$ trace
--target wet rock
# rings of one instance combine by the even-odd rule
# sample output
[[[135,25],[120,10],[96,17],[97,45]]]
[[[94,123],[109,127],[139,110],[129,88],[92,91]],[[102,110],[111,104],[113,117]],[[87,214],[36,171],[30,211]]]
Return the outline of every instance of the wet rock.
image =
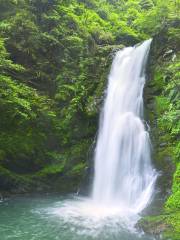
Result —
[[[159,219],[160,218],[153,217],[151,218],[142,218],[138,224],[137,225],[138,229],[139,229],[146,233],[150,235],[157,236],[160,238],[161,238],[162,234],[163,233],[171,228],[170,225],[169,225],[165,222],[164,221],[163,217]]]

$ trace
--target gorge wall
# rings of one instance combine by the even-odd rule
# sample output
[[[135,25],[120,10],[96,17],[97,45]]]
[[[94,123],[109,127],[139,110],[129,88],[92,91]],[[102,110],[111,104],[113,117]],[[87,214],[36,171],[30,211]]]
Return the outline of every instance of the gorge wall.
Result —
[[[180,182],[179,159],[180,155],[179,138],[180,99],[179,92],[180,83],[179,78],[179,49],[179,27],[180,21],[175,21],[165,27],[154,37],[151,49],[148,70],[147,68],[148,80],[144,93],[146,108],[146,112],[147,118],[151,127],[151,136],[153,148],[152,152],[154,164],[159,172],[159,177],[157,183],[158,194],[162,200],[160,212],[158,216],[147,217],[142,221],[142,225],[145,231],[154,234],[160,235],[163,233],[164,239],[179,239],[180,234],[179,230],[180,218],[180,204],[179,200],[180,196]]]
[[[145,100],[146,118],[151,128],[150,132],[153,146],[153,162],[160,174],[157,186],[164,199],[159,216],[154,216],[144,220],[146,224],[142,224],[145,231],[152,232],[159,234],[163,231],[174,239],[178,239],[180,186],[179,149],[179,47],[179,6],[177,1],[142,0],[114,1],[76,0],[72,1],[56,0],[51,1],[45,0],[32,1],[26,0],[1,0],[0,5],[0,108],[1,113],[0,120],[0,191],[2,195],[9,193],[44,192],[55,191],[62,192],[75,192],[80,188],[83,182],[88,182],[93,163],[92,164],[93,145],[98,127],[99,111],[103,100],[107,77],[114,52],[123,47],[137,44],[149,38],[153,37],[147,73],[148,81],[145,88],[144,96]]]

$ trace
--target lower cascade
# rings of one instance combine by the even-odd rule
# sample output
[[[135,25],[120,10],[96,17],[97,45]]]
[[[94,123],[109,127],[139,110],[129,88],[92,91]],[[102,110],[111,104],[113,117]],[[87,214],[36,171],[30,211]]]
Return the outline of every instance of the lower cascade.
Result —
[[[130,213],[138,213],[144,209],[151,200],[155,182],[157,175],[151,164],[150,147],[150,141],[148,132],[145,129],[143,117],[143,90],[145,82],[145,69],[151,42],[151,38],[138,46],[125,48],[117,52],[113,62],[109,77],[105,101],[101,114],[99,131],[97,145],[95,151],[95,172],[92,196],[94,202],[106,206],[116,206]]]

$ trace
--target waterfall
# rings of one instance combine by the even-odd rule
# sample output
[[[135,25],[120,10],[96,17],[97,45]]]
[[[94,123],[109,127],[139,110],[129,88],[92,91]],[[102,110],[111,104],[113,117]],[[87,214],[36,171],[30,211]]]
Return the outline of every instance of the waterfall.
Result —
[[[112,64],[103,108],[101,112],[99,132],[95,152],[95,172],[92,193],[87,197],[77,195],[69,199],[65,199],[56,203],[52,208],[48,209],[48,214],[57,215],[65,226],[80,235],[80,239],[88,238],[89,239],[148,239],[147,237],[143,238],[136,236],[136,224],[140,218],[140,212],[150,203],[154,191],[154,187],[157,175],[151,164],[150,143],[149,135],[146,129],[143,117],[143,90],[145,82],[145,71],[151,40],[148,40],[140,45],[133,47],[127,47],[117,53]]]
[[[157,175],[151,164],[150,143],[149,135],[145,128],[143,117],[143,90],[145,82],[145,71],[151,40],[147,40],[138,46],[125,48],[122,50],[118,51],[113,61],[109,77],[104,105],[101,112],[98,138],[95,153],[95,173],[93,185],[92,198],[94,202],[100,204],[108,206],[118,206],[125,210],[137,213],[143,210],[151,200],[152,194],[154,189],[154,185]]]

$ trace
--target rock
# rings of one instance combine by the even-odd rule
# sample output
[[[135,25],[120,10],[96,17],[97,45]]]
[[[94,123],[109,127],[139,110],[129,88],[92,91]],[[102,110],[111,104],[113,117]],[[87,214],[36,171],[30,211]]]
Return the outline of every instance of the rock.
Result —
[[[151,235],[159,236],[159,237],[166,231],[170,229],[170,225],[168,225],[165,221],[164,223],[164,218],[162,215],[159,219],[159,217],[149,217],[145,218],[147,217],[141,219],[139,223],[137,225],[138,229],[144,230],[142,231],[144,232]]]
[[[161,147],[165,147],[167,144],[165,141],[164,143],[160,143],[159,147],[160,146]]]

